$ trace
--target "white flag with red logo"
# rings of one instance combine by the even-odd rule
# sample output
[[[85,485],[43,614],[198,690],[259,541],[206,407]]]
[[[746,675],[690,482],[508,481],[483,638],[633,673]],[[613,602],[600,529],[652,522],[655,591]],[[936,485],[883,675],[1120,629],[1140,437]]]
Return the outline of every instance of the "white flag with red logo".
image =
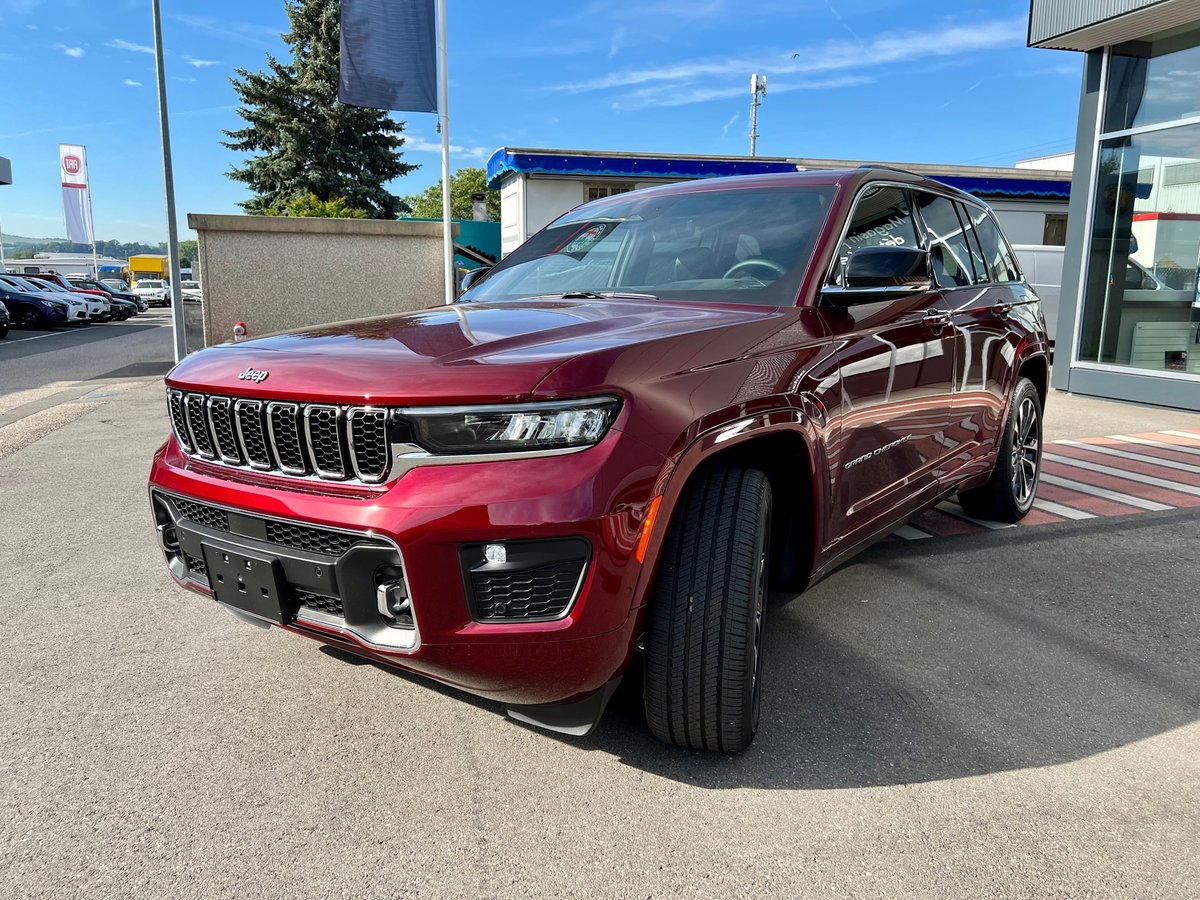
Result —
[[[85,146],[79,145],[65,145],[60,145],[60,170],[63,194],[64,212],[68,240],[81,244],[91,244],[94,240]]]

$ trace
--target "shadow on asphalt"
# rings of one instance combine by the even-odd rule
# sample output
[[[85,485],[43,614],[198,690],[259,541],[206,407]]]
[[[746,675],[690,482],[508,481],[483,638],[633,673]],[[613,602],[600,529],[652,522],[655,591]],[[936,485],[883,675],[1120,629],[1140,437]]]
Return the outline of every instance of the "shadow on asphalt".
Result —
[[[1191,550],[1199,532],[1194,512],[1069,526],[1045,526],[944,541],[874,547],[790,604],[769,612],[761,725],[754,745],[736,757],[670,748],[649,735],[642,712],[640,666],[630,670],[595,734],[583,739],[543,735],[583,749],[611,754],[624,764],[672,780],[706,788],[825,789],[880,786],[968,777],[1070,762],[1167,731],[1200,718],[1200,677],[1194,585],[1200,582],[1200,564]],[[438,686],[444,695],[503,715],[503,706]]]

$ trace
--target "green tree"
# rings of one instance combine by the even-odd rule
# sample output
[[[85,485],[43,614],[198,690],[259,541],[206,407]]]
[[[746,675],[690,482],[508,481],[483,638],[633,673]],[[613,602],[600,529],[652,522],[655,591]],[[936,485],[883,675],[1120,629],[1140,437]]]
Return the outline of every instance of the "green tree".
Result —
[[[485,169],[477,167],[466,167],[458,170],[451,176],[451,216],[458,219],[472,219],[473,206],[471,194],[479,192],[487,193],[487,219],[496,222],[500,219],[500,197],[498,191],[487,189]],[[404,199],[411,208],[411,215],[423,218],[440,218],[442,214],[442,183],[440,178],[436,185],[432,185],[422,192]]]
[[[266,71],[253,72],[239,68],[231,81],[242,103],[238,111],[248,126],[227,133],[226,147],[252,156],[228,176],[247,185],[255,195],[240,205],[250,214],[286,207],[289,202],[311,194],[323,202],[342,196],[351,208],[365,210],[369,217],[391,219],[406,208],[401,200],[384,188],[387,183],[418,168],[401,160],[403,123],[395,121],[384,111],[349,106],[338,102],[340,0],[284,0],[291,28],[283,37],[291,53],[291,60],[283,63],[268,54]]]
[[[198,242],[195,240],[186,240],[179,242],[178,247],[181,268],[189,268],[198,260]]]
[[[281,209],[266,209],[262,212],[267,215],[278,216],[313,217],[363,219],[368,218],[366,211],[350,207],[344,197],[334,197],[327,200],[321,200],[311,193],[291,201]]]

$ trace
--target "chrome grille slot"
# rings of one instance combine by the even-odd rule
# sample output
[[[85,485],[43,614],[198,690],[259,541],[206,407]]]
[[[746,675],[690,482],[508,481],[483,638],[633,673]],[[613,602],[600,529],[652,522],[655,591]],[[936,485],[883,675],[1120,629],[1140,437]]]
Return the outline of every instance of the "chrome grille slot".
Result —
[[[216,454],[207,419],[205,398],[203,394],[189,394],[184,395],[184,411],[189,435],[196,452],[202,457],[208,459],[216,459]]]
[[[176,438],[185,451],[193,453],[194,449],[189,433],[184,408],[182,391],[170,390],[168,394],[169,412],[172,425]]]
[[[390,446],[387,427],[389,413],[385,408],[351,408],[346,415],[348,428],[350,454],[354,473],[362,482],[377,483],[384,479],[390,468]]]
[[[169,417],[176,440],[187,455],[228,466],[329,481],[356,481],[363,484],[381,484],[390,476],[393,462],[392,441],[400,439],[392,433],[392,410],[382,407],[346,406],[239,398],[171,389],[167,391]]]
[[[267,405],[267,424],[272,446],[279,463],[279,467],[285,474],[298,475],[306,475],[309,471],[305,455],[301,432],[300,409],[298,404],[273,402]]]
[[[308,452],[314,469],[321,478],[343,480],[347,476],[346,455],[342,430],[343,414],[337,406],[309,405],[303,411],[304,428]]]
[[[241,399],[234,403],[235,426],[239,443],[246,460],[252,468],[260,470],[269,470],[275,467],[268,445],[266,429],[264,423],[262,402],[257,400]]]
[[[241,464],[243,458],[231,416],[232,402],[228,397],[209,397],[207,402],[209,422],[217,454],[224,463]]]

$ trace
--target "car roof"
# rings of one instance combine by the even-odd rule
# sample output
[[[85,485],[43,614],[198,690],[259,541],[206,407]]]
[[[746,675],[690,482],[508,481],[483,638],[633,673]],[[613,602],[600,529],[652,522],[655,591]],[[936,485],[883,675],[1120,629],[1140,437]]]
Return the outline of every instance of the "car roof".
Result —
[[[908,186],[933,189],[981,206],[986,206],[985,202],[970,194],[932,178],[895,167],[876,164],[870,164],[851,169],[810,169],[794,172],[731,176],[692,180],[657,186],[640,190],[639,194],[669,195],[689,193],[776,187],[823,186],[843,186],[849,190],[856,190],[860,185],[874,181],[903,184]],[[615,194],[590,202],[588,206],[598,206],[620,201],[624,194]]]

